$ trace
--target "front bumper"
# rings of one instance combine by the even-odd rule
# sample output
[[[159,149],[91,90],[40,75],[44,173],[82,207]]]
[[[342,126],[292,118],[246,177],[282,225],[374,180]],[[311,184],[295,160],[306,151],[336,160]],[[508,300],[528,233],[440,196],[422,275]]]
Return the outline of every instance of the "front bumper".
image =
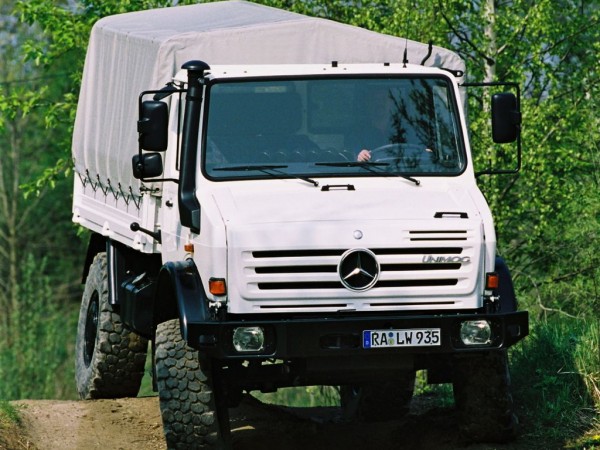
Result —
[[[252,318],[213,322],[187,323],[187,340],[189,345],[199,350],[203,355],[224,360],[231,359],[271,358],[282,359],[305,359],[325,357],[348,357],[374,355],[399,355],[453,354],[510,347],[528,335],[528,313],[524,311],[500,314],[463,314],[451,313],[432,315],[401,316],[397,315],[321,317],[317,318],[256,319]],[[440,328],[440,345],[423,347],[363,348],[362,337],[364,330],[404,330]],[[262,327],[265,331],[265,346],[261,352],[240,353],[235,350],[232,343],[233,330],[239,327]],[[492,335],[491,342],[485,345],[465,346],[460,339],[460,328],[462,323],[469,320],[487,320],[491,323]]]

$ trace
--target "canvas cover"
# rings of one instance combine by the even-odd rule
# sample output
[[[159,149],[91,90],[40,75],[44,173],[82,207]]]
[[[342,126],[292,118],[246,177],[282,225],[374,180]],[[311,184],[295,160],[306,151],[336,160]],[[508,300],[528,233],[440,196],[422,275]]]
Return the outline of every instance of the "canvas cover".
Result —
[[[140,182],[132,177],[131,158],[139,150],[136,123],[138,116],[138,96],[143,90],[159,89],[169,82],[187,60],[201,59],[210,65],[227,64],[325,64],[335,61],[342,63],[366,63],[401,62],[406,46],[409,62],[420,64],[428,51],[427,45],[323,19],[315,18],[238,0],[156,9],[101,18],[93,27],[87,52],[73,138],[72,151],[75,168],[78,174],[103,188],[139,195]],[[453,52],[435,46],[425,65],[465,70],[463,61]]]

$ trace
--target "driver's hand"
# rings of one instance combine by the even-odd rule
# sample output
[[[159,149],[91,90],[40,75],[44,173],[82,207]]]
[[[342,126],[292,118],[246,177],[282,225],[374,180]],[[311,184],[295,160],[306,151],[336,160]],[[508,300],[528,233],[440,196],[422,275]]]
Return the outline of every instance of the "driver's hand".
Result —
[[[364,149],[360,151],[357,157],[357,161],[360,162],[366,162],[370,160],[371,158],[371,153],[369,150],[365,149]]]

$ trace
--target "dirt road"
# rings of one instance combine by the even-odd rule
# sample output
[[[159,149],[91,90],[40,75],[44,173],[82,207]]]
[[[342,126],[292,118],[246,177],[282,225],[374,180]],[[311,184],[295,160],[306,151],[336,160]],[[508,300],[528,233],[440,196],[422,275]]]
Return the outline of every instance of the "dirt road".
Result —
[[[231,410],[232,445],[234,450],[307,450],[328,450],[343,449],[380,450],[397,449],[426,450],[435,449],[446,450],[465,449],[464,444],[458,442],[452,408],[422,407],[418,399],[405,421],[374,424],[362,424],[342,422],[337,408],[288,408],[263,404],[250,397],[244,400],[240,407]],[[72,450],[103,449],[144,450],[165,449],[157,397],[131,399],[83,401],[20,401],[12,403],[19,406],[23,420],[19,430],[14,430],[9,437],[3,436],[7,443],[3,445],[0,435],[0,449]],[[468,450],[521,450],[541,448],[530,442],[520,440],[514,443],[505,445],[469,445]],[[562,448],[545,445],[547,449]]]

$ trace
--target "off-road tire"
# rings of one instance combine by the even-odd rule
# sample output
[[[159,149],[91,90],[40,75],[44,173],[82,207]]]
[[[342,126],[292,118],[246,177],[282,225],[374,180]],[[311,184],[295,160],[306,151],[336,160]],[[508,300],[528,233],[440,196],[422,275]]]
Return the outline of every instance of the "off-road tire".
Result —
[[[453,383],[454,395],[459,425],[460,435],[463,441],[471,443],[480,442],[506,442],[514,439],[517,434],[518,420],[513,410],[513,401],[511,393],[510,377],[506,350],[499,350],[486,353],[456,357],[454,364],[454,376]]]
[[[216,393],[219,391],[213,384],[212,368],[209,360],[200,359],[198,352],[188,346],[181,336],[179,319],[175,319],[157,325],[155,348],[155,369],[163,427],[168,449],[222,449],[228,447],[229,429],[229,420],[226,407],[217,409]]]
[[[408,371],[399,375],[396,380],[377,383],[371,383],[352,386],[340,386],[340,401],[344,418],[348,420],[355,420],[365,422],[380,422],[392,420],[398,420],[404,417],[409,411],[415,384],[415,371]]]
[[[100,253],[94,259],[87,277],[80,310],[76,343],[76,382],[78,393],[82,399],[114,398],[135,397],[139,390],[144,373],[148,341],[140,336],[124,327],[119,316],[109,304],[107,262],[105,253]]]

